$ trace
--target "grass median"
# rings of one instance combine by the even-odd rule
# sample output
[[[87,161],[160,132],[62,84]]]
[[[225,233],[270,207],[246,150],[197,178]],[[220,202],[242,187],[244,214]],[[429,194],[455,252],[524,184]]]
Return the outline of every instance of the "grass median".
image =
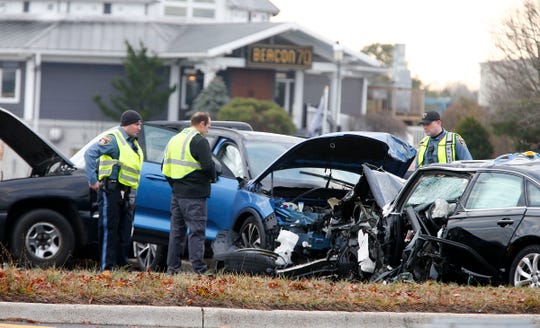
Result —
[[[0,301],[14,302],[92,304],[215,307],[272,310],[291,310],[403,312],[491,313],[540,313],[540,289],[501,286],[466,286],[433,282],[419,283],[364,283],[318,279],[291,280],[279,278],[230,274],[198,275],[188,273],[172,276],[161,273],[149,272],[107,271],[101,272],[91,269],[22,269],[12,266],[7,266],[0,270]]]

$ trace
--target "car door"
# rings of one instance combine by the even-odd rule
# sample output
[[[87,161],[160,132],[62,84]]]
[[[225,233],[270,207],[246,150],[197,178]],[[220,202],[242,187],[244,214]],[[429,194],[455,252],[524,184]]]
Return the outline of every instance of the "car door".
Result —
[[[503,267],[505,260],[505,252],[512,237],[521,222],[526,211],[524,195],[524,181],[522,177],[502,172],[483,172],[478,174],[465,200],[462,200],[464,210],[449,218],[445,238],[455,241],[468,246],[476,252],[490,265],[495,268]],[[471,253],[458,248],[451,248],[447,246],[444,249],[444,254],[448,255],[450,260],[473,272],[490,275],[489,268],[479,259],[474,257]]]
[[[177,132],[172,130],[154,126],[145,126],[143,135],[146,155],[141,172],[141,181],[137,193],[136,206],[134,222],[137,238],[146,235],[144,239],[155,238],[154,242],[162,243],[167,240],[170,229],[170,217],[171,187],[161,172],[161,164],[165,148],[168,142]],[[222,164],[222,171],[217,180],[211,187],[211,195],[208,201],[208,217],[206,233],[207,239],[214,239],[219,230],[227,230],[232,228],[232,219],[228,209],[232,206],[239,184],[234,175],[226,166]],[[211,140],[216,136],[210,136]],[[213,140],[209,143],[214,144]]]
[[[161,164],[165,148],[168,142],[178,132],[169,129],[153,126],[145,125],[142,136],[145,150],[145,159],[141,171],[140,184],[137,191],[135,215],[134,216],[134,226],[139,234],[141,229],[157,233],[162,232],[164,237],[168,237],[168,233],[170,229],[170,212],[171,188],[167,181],[161,172]]]

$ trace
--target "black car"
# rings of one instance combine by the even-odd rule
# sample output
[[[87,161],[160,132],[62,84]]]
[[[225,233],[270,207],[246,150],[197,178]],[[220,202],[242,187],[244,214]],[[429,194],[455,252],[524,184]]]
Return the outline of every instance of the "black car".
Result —
[[[384,266],[398,269],[400,273],[408,272],[415,280],[436,279],[469,283],[473,281],[520,286],[540,287],[540,155],[529,152],[504,156],[488,161],[466,161],[426,166],[419,169],[411,176],[390,207],[386,209],[386,214],[379,226],[380,243],[384,251]]]
[[[313,248],[312,243],[305,243],[299,238],[303,234],[295,228],[280,232],[278,247],[269,252],[242,248],[214,256],[214,267],[219,270],[267,274],[295,278],[318,276],[380,282],[435,280],[468,284],[509,284],[515,286],[540,287],[540,154],[528,152],[505,155],[493,160],[478,161],[460,161],[447,164],[434,164],[417,169],[406,181],[380,168],[363,165],[362,176],[356,185],[343,198],[331,200],[332,206],[321,216],[322,220],[307,227],[311,232],[324,234],[328,241],[326,254],[305,261],[306,250]],[[219,249],[230,249],[230,243],[222,242]]]
[[[8,111],[0,108],[0,243],[10,252],[4,252],[3,261],[15,261],[32,266],[46,267],[64,265],[71,256],[82,254],[91,256],[97,245],[97,213],[84,172],[76,168],[74,164],[50,143],[38,135],[21,120]]]

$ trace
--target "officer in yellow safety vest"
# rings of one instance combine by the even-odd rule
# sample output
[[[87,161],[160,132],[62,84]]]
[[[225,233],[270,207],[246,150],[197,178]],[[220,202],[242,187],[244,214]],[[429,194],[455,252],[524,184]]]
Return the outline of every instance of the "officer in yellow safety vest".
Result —
[[[211,125],[211,119],[208,112],[197,112],[192,115],[190,127],[183,130],[170,140],[166,149],[162,165],[162,172],[169,182],[172,188],[170,230],[167,260],[167,274],[176,274],[181,272],[182,259],[187,240],[189,257],[194,272],[201,274],[208,270],[204,260],[206,233],[207,211],[207,199],[210,195],[211,187],[211,182],[215,182],[217,178],[215,166],[209,144],[205,137]],[[189,227],[189,239],[187,233]]]
[[[137,136],[142,127],[142,119],[139,113],[133,110],[126,110],[121,117],[121,126],[111,131],[102,137],[85,151],[86,173],[90,188],[96,191],[98,195],[99,217],[98,226],[99,254],[102,271],[120,268],[129,268],[130,263],[128,257],[131,241],[135,192],[139,184],[140,172],[144,158],[142,150],[137,140]]]
[[[442,126],[439,113],[435,111],[430,111],[423,114],[423,117],[419,124],[423,125],[424,133],[427,135],[420,141],[417,155],[416,166],[417,167],[434,163],[448,163],[457,160],[472,160],[472,157],[463,138],[458,133],[446,131]]]

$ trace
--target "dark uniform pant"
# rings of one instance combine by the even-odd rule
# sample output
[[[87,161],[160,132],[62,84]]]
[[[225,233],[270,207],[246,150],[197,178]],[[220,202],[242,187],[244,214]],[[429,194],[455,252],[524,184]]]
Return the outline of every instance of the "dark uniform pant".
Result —
[[[118,188],[102,190],[99,193],[98,202],[100,214],[98,224],[99,251],[101,266],[101,270],[108,270],[128,265],[129,263],[129,252],[131,245],[131,239],[133,220],[133,203],[130,199],[130,192]]]
[[[167,273],[172,274],[178,273],[181,269],[182,259],[187,239],[188,245],[189,259],[192,265],[193,269],[196,273],[204,273],[207,268],[204,258],[206,234],[207,210],[206,198],[181,198],[173,194],[171,201],[171,213],[170,232],[168,248],[167,265]],[[189,227],[189,236],[186,234]]]

